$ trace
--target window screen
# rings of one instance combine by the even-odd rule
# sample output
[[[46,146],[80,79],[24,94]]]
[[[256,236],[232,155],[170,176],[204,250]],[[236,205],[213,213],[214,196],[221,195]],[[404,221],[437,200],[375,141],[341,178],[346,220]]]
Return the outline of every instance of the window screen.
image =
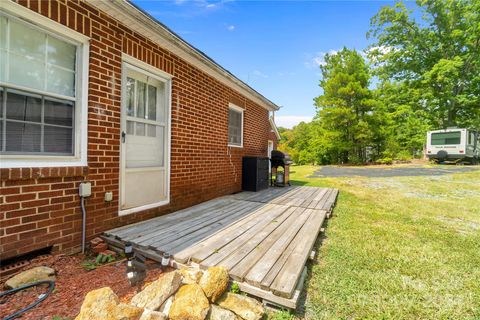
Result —
[[[228,141],[230,145],[242,146],[242,136],[243,116],[243,112],[230,108],[229,109],[229,113],[228,134]]]
[[[456,132],[436,133],[432,133],[431,138],[431,144],[434,145],[456,145],[460,144],[461,140],[461,132],[459,131],[454,131]]]
[[[77,46],[68,42],[55,37],[23,21],[0,15],[0,81],[6,84],[0,86],[0,153],[7,154],[26,155],[30,154],[51,155],[74,155],[74,121],[76,94],[76,66]]]

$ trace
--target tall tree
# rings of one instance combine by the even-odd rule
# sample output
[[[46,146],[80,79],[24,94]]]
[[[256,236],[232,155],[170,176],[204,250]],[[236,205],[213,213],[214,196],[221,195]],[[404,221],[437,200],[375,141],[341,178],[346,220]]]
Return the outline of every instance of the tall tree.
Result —
[[[345,48],[337,53],[326,55],[324,65],[320,66],[322,75],[320,85],[325,93],[314,100],[317,108],[317,118],[320,124],[320,130],[324,147],[332,155],[333,162],[365,162],[367,158],[367,150],[375,136],[375,131],[372,125],[374,118],[372,114],[374,103],[369,85],[370,76],[368,67],[363,58],[357,51]]]
[[[462,126],[480,126],[480,0],[417,0],[417,5],[423,13],[420,19],[416,20],[413,11],[407,9],[403,2],[399,2],[392,6],[384,6],[371,20],[371,29],[368,36],[374,37],[376,41],[370,48],[370,57],[377,69],[377,74],[381,80],[405,84],[416,99],[410,106],[415,110],[424,110],[434,126],[444,127],[457,125]]]

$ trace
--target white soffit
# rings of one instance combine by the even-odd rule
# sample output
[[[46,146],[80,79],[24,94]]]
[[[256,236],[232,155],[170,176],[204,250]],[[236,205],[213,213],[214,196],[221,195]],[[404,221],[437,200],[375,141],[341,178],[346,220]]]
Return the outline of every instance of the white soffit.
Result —
[[[166,27],[130,3],[126,0],[85,0],[129,28],[156,43],[161,47],[171,52],[222,83],[236,90],[264,108],[270,111],[279,110],[278,106],[226,70],[203,53],[196,49],[171,31]]]

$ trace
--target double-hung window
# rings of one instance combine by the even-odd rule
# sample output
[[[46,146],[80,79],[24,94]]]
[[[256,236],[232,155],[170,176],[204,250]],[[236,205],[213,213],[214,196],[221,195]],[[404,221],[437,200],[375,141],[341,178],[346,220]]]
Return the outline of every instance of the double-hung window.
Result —
[[[21,20],[15,16],[0,12],[0,154],[3,162],[39,161],[50,161],[46,165],[55,165],[62,160],[81,160],[81,144],[84,122],[80,119],[85,112],[82,107],[83,102],[81,81],[84,77],[82,65],[85,61],[83,43],[52,32],[28,21]]]
[[[228,127],[228,145],[235,147],[243,147],[243,122],[244,110],[236,105],[229,103]]]

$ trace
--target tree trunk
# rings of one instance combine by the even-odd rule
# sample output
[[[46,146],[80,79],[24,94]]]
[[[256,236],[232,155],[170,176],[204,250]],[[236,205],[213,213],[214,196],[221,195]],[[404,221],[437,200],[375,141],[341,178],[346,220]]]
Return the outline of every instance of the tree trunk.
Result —
[[[452,127],[456,125],[456,112],[453,108],[448,110],[447,119],[447,127]]]

